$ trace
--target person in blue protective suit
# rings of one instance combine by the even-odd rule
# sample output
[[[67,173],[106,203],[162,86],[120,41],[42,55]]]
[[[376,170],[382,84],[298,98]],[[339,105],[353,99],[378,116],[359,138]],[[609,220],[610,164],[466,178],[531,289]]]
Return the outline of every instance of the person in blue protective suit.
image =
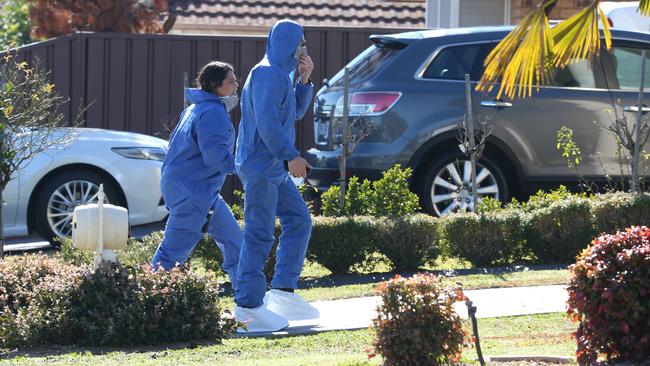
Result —
[[[288,320],[293,320],[319,317],[318,311],[294,292],[303,264],[311,231],[311,217],[307,206],[288,173],[295,177],[306,177],[308,165],[295,146],[295,123],[298,118],[302,118],[312,100],[313,88],[310,78],[314,66],[305,49],[303,29],[299,24],[288,20],[281,20],[274,25],[269,34],[265,57],[251,71],[242,90],[241,108],[242,113],[236,151],[236,166],[244,188],[244,232],[238,270],[238,285],[235,291],[235,319],[247,324],[247,331],[275,331],[288,326]],[[274,243],[274,228],[276,216],[280,219],[282,230],[276,255],[276,263],[270,291],[266,292],[267,283],[263,268]],[[299,74],[294,83],[295,71]]]
[[[183,265],[193,249],[203,235],[204,228],[207,224],[207,232],[214,240],[223,254],[222,268],[229,276],[234,289],[236,286],[236,271],[241,245],[242,233],[227,204],[220,195],[220,191],[227,175],[235,173],[234,154],[235,132],[228,112],[237,105],[237,90],[238,84],[231,65],[223,62],[214,61],[204,65],[197,78],[197,89],[185,88],[185,95],[190,104],[182,113],[178,124],[170,136],[168,151],[161,170],[161,191],[169,213],[162,242],[155,253],[152,262],[155,268],[161,267],[168,270],[178,264]]]

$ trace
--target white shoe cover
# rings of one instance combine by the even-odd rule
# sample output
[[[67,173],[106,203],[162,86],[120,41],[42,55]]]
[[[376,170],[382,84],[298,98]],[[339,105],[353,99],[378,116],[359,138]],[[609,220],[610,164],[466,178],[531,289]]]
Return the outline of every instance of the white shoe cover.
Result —
[[[274,289],[267,292],[266,293],[263,301],[266,308],[275,313],[290,321],[297,320],[303,320],[319,318],[320,316],[319,310],[314,307],[297,294],[285,291]]]
[[[247,308],[236,306],[234,312],[236,321],[241,322],[246,324],[247,328],[246,330],[242,328],[238,328],[237,333],[255,332],[272,332],[281,330],[285,328],[289,325],[287,320],[262,306],[255,308]]]

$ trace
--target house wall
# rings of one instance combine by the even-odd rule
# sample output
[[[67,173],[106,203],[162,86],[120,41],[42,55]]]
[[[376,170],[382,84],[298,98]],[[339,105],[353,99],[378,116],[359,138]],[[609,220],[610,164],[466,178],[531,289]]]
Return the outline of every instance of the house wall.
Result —
[[[37,61],[49,72],[56,91],[70,101],[59,108],[68,117],[75,115],[80,106],[89,104],[84,116],[86,127],[131,131],[166,138],[177,122],[178,117],[183,108],[183,96],[184,74],[192,81],[202,65],[212,60],[221,60],[233,64],[237,77],[245,80],[251,68],[263,57],[266,47],[266,37],[179,35],[155,35],[112,33],[77,33],[17,48],[17,59],[32,64]],[[305,34],[310,55],[314,61],[315,69],[312,75],[316,92],[320,87],[324,78],[332,76],[359,53],[370,45],[368,37],[372,34],[399,33],[401,29],[311,28],[305,27]],[[313,135],[312,108],[297,126],[297,144],[302,151],[314,146]],[[230,177],[223,189],[222,194],[227,200],[231,199],[232,188],[240,188],[238,181]],[[232,114],[233,123],[237,126],[240,117],[238,107]]]

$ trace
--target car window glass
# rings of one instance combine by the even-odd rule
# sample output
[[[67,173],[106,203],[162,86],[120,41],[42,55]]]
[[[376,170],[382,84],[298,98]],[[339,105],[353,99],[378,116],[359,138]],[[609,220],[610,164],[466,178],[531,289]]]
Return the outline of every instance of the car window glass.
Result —
[[[401,48],[389,45],[377,44],[371,46],[351,61],[347,66],[349,69],[349,79],[351,84],[361,82],[369,79],[378,70],[380,65],[384,64],[398,54]],[[338,85],[343,83],[344,69],[342,69],[330,79],[329,84],[333,86]]]
[[[563,69],[557,68],[553,71],[553,77],[549,85],[553,86],[570,87],[595,88],[596,84],[592,67],[590,61],[586,60],[575,60]]]
[[[640,85],[641,73],[641,49],[629,47],[614,47],[611,58],[620,89],[633,90],[638,90]],[[647,52],[646,57],[646,66],[644,87],[646,88],[650,87],[650,63],[648,59],[650,58],[650,52]]]
[[[471,80],[479,80],[484,70],[483,63],[486,57],[497,43],[482,43],[477,44],[454,46],[442,49],[436,56],[423,73],[422,77],[428,79],[464,80],[464,74],[470,74]]]

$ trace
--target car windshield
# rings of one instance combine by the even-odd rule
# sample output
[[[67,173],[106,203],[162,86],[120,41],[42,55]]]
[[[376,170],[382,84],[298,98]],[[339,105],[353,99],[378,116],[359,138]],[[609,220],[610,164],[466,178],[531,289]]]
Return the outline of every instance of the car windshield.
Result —
[[[369,47],[351,61],[347,66],[350,70],[350,84],[357,83],[367,80],[378,71],[379,67],[387,61],[395,57],[404,46],[400,44],[390,44],[378,43]],[[329,86],[343,86],[344,67],[329,80]]]

